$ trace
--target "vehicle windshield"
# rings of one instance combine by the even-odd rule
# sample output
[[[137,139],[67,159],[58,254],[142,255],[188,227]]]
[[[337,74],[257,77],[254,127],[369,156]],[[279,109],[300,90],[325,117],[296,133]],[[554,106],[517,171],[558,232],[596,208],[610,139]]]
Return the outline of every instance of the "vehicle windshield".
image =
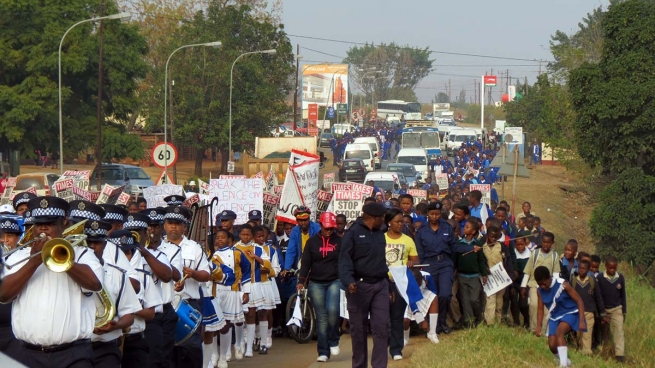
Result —
[[[36,189],[45,189],[46,187],[43,176],[31,176],[29,177],[22,177],[17,179],[16,188],[15,186],[14,191],[21,191],[26,190],[33,187]]]
[[[409,148],[419,148],[421,147],[420,142],[420,133],[404,133],[402,136],[402,147]]]
[[[125,170],[125,174],[128,178],[133,179],[146,180],[150,180],[150,177],[146,174],[144,170],[140,168],[126,168]]]
[[[394,181],[385,181],[381,180],[377,179],[379,180],[374,180],[375,186],[386,192],[387,191],[393,191],[394,189]]]
[[[426,165],[426,158],[423,156],[398,156],[397,161],[399,163],[405,163],[415,165]]]
[[[405,112],[414,113],[420,113],[421,111],[421,104],[417,102],[409,102],[411,103],[407,103],[406,107]]]
[[[422,133],[421,134],[421,146],[425,148],[430,147],[435,147],[439,146],[439,133],[437,132],[424,132]]]
[[[387,171],[398,172],[402,173],[404,176],[408,176],[411,177],[415,176],[415,171],[413,167],[407,166],[402,166],[388,165],[387,167]]]
[[[363,159],[371,159],[370,152],[371,151],[357,150],[355,151],[346,151],[345,158],[348,159],[356,158]]]
[[[114,168],[108,169],[102,169],[101,180],[106,181],[122,181],[124,180],[123,175],[123,170],[122,170],[118,168]],[[97,171],[94,171],[93,175],[92,176],[93,179],[97,179]]]
[[[465,142],[467,138],[470,141],[475,141],[476,137],[475,135],[456,135],[454,139],[455,142]]]

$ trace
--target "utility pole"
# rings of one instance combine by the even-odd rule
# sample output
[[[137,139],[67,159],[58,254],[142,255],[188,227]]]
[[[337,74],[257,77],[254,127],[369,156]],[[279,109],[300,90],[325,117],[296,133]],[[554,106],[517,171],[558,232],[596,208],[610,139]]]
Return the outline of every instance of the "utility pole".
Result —
[[[478,87],[477,80],[474,80],[474,89],[473,87],[474,95],[473,102],[474,104],[478,103],[478,98],[477,93]]]
[[[300,58],[296,57],[296,71],[294,100],[293,113],[293,123],[292,127],[296,128],[295,127],[295,125],[297,121],[297,107],[298,103],[297,98],[298,100],[299,68],[299,59]],[[300,54],[299,48],[299,44],[297,44],[297,50],[296,55]]]
[[[448,90],[449,102],[452,102],[452,96],[451,92],[452,94],[451,85],[451,81],[449,78],[448,85]]]
[[[102,161],[102,125],[103,120],[102,109],[103,74],[103,57],[104,35],[104,21],[100,20],[98,32],[99,36],[99,51],[98,74],[98,84],[97,107],[97,141],[95,153],[97,166],[97,189],[101,191]],[[104,13],[105,1],[101,0],[99,17],[103,17]]]
[[[487,104],[489,105],[492,104],[492,88],[494,87],[490,87],[488,93],[488,100]],[[493,76],[494,74],[493,69],[492,67],[490,75]]]
[[[169,105],[170,127],[170,140],[171,144],[175,144],[174,140],[175,134],[174,136],[175,129],[173,115],[173,92],[174,80],[171,80],[171,83],[169,87]],[[173,166],[173,180],[176,184],[177,183],[177,179],[176,162]]]
[[[539,64],[539,70],[538,75],[541,76],[542,72],[541,73],[542,63],[540,59]]]
[[[524,83],[525,87],[525,95],[527,95],[528,87],[527,76],[523,77],[525,78],[524,81],[525,85]]]

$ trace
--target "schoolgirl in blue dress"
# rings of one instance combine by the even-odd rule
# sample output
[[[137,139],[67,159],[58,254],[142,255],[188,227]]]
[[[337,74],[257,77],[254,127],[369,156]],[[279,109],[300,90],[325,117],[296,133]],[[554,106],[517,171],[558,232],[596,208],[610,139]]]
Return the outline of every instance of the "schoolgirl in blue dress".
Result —
[[[544,307],[548,308],[549,316],[547,329],[548,343],[551,352],[559,357],[560,363],[560,367],[566,367],[571,365],[568,355],[567,346],[565,339],[565,335],[570,331],[586,332],[586,325],[584,315],[584,306],[581,298],[568,282],[560,278],[553,278],[550,273],[549,269],[543,266],[538,266],[534,272],[534,278],[538,285],[538,292],[537,325],[535,333],[538,337],[541,335]]]

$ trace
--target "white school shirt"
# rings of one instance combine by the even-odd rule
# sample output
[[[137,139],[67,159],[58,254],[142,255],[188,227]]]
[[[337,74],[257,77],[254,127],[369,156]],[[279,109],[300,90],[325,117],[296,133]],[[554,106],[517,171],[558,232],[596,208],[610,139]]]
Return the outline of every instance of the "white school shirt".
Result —
[[[33,344],[46,346],[59,345],[73,342],[78,340],[91,338],[95,322],[95,310],[94,297],[90,290],[83,289],[65,272],[58,273],[50,271],[42,263],[36,270],[24,287],[13,301],[12,316],[12,328],[17,339]],[[104,277],[103,269],[98,259],[93,251],[85,247],[74,247],[76,262],[90,267],[98,279],[102,282]],[[27,247],[14,253],[7,258],[10,265],[30,255],[31,247]],[[4,267],[3,277],[15,273],[28,262],[23,262],[15,266],[10,270]]]
[[[198,271],[204,271],[211,273],[206,255],[198,243],[185,237],[183,237],[179,247],[181,250],[180,254],[183,267],[188,267]],[[199,287],[202,284],[190,277],[185,280],[184,287],[180,292],[176,292],[183,300],[194,299],[200,299]],[[168,244],[174,245],[172,242]]]
[[[162,281],[155,275],[143,256],[142,259],[142,269],[150,273],[150,276],[153,282],[153,284],[162,300]],[[159,250],[151,249],[147,250],[159,261],[167,266],[172,270],[171,265],[165,253]],[[155,312],[158,313],[163,312],[163,302],[155,308]],[[140,278],[143,279],[143,277]]]
[[[137,269],[137,271],[141,277],[140,278],[142,288],[140,292],[137,296],[141,305],[142,309],[147,309],[155,306],[155,312],[157,312],[157,308],[161,308],[162,302],[160,291],[158,287],[154,282],[151,274],[145,270]],[[135,315],[133,324],[130,331],[130,334],[142,333],[146,327],[146,321],[142,318],[136,315]]]
[[[110,298],[114,303],[116,310],[116,315],[113,320],[116,321],[123,316],[140,311],[142,308],[137,296],[129,281],[129,279],[125,270],[120,270],[113,265],[105,263],[103,267],[105,273],[103,285]],[[108,342],[116,339],[123,335],[122,330],[118,329],[105,334],[99,335],[94,334],[90,339],[94,342]],[[95,304],[97,308],[102,308],[102,303],[99,295],[95,292],[94,297]]]
[[[103,252],[103,259],[104,263],[112,264],[126,271],[129,278],[134,280],[139,281],[139,276],[136,271],[121,249],[114,243],[107,241],[105,248]]]
[[[157,250],[165,254],[171,266],[171,269],[176,268],[182,277],[182,271],[183,265],[180,247],[163,239]],[[163,304],[168,304],[172,302],[175,294],[174,287],[175,281],[163,282],[160,280],[156,283],[160,286],[161,293]]]

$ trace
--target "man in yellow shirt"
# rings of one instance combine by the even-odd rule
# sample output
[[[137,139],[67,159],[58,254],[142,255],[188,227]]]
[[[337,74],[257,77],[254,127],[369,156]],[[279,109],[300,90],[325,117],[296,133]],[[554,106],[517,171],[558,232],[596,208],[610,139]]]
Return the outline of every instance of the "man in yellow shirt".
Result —
[[[317,223],[310,220],[311,210],[305,206],[300,206],[294,210],[297,225],[292,229],[289,238],[289,242],[281,275],[284,276],[288,270],[298,269],[298,263],[301,258],[305,245],[308,239],[316,234],[320,231],[320,225]]]

